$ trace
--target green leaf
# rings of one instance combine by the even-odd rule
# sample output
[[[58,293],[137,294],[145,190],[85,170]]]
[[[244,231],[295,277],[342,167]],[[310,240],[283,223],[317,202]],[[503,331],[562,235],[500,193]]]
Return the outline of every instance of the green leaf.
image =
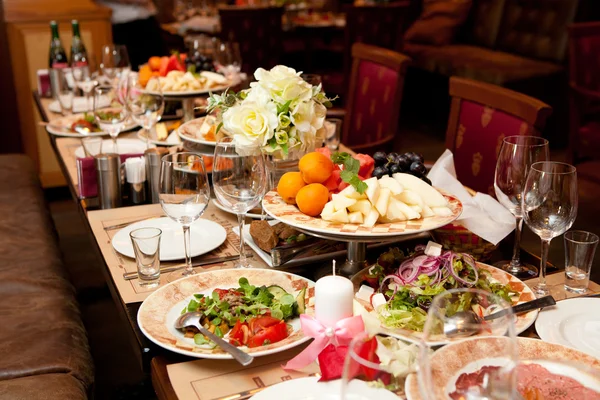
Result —
[[[222,338],[224,335],[219,327],[218,326],[215,328],[215,332],[214,332],[216,336]]]
[[[194,294],[194,297],[197,299],[202,299],[204,296],[204,294]]]
[[[217,326],[221,324],[222,323],[222,319],[218,317],[214,319],[211,322],[212,324]]]
[[[285,156],[287,156],[289,151],[288,147],[288,143],[283,143],[285,144],[280,144],[280,146]]]
[[[205,338],[203,334],[197,333],[199,334],[194,335],[194,341],[196,345],[205,345],[210,343],[210,341]]]
[[[283,104],[279,104],[277,107],[277,114],[285,114],[289,112],[289,107],[291,103],[291,100],[288,100],[287,102]]]
[[[220,122],[217,127],[215,133],[216,135],[219,132],[223,125],[223,122]]]
[[[354,158],[350,154],[343,152],[336,152],[331,155],[331,159],[334,164],[343,164],[344,168],[340,175],[341,179],[352,186],[361,194],[362,194],[366,191],[367,187],[365,183],[361,181],[357,174],[360,168],[360,161]]]
[[[187,307],[188,312],[193,312],[198,310],[199,304],[196,300],[192,299],[189,303]]]

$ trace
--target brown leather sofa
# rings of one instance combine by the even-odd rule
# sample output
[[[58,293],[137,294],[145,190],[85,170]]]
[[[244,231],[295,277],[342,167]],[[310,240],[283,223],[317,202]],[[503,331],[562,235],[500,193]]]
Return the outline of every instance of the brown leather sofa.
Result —
[[[1,155],[0,160],[0,399],[20,400],[55,399],[87,399],[93,380],[93,364],[89,350],[86,332],[81,320],[73,288],[68,279],[57,243],[57,238],[33,164],[28,158],[22,155]]]

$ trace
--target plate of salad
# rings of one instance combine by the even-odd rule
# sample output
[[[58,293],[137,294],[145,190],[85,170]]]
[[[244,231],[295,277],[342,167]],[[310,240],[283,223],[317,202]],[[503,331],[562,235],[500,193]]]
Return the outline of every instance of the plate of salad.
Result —
[[[421,339],[428,309],[434,297],[448,289],[466,287],[478,289],[493,293],[506,300],[510,304],[515,305],[535,299],[533,291],[519,279],[499,269],[483,263],[477,262],[468,254],[456,253],[446,250],[435,256],[424,254],[425,246],[419,245],[410,255],[397,248],[393,248],[380,255],[376,263],[356,274],[352,279],[355,286],[356,312],[366,312],[377,317],[384,333],[399,338],[415,342]],[[533,324],[539,312],[535,310],[517,316],[514,324],[518,335]],[[487,309],[466,301],[458,303],[482,316],[488,315]],[[440,345],[446,343],[433,341],[428,345]]]
[[[203,313],[201,323],[212,332],[254,356],[268,355],[289,349],[307,341],[301,330],[299,315],[303,313],[314,314],[314,282],[296,275],[276,270],[254,269],[220,269],[201,273],[169,283],[152,293],[142,304],[138,312],[138,324],[141,330],[151,341],[168,350],[192,357],[218,359],[232,359],[230,355],[223,351],[194,328],[176,329],[175,322],[180,315],[186,312],[199,311]]]
[[[102,131],[102,130],[97,123],[93,113],[80,113],[54,119],[46,125],[46,128],[49,133],[59,136],[83,138],[84,137],[107,135],[109,133]],[[127,119],[123,125],[121,131],[124,132],[132,129],[138,125],[130,119]],[[105,113],[110,114],[110,110]]]

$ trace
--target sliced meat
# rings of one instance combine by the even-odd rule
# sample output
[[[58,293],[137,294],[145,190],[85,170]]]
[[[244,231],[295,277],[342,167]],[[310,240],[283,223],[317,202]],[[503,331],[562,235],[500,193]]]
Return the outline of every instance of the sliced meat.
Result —
[[[257,245],[263,250],[267,252],[270,252],[272,248],[277,246],[279,239],[277,235],[274,230],[267,221],[262,220],[258,221],[253,221],[250,226],[250,234]]]

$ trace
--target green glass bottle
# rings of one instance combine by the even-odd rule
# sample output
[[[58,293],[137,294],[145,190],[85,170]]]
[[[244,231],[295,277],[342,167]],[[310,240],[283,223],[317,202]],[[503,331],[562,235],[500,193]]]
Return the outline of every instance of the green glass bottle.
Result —
[[[51,38],[50,48],[49,55],[49,68],[64,68],[68,66],[68,60],[65,51],[63,47],[59,36],[58,25],[56,21],[51,21],[50,24],[52,37]]]
[[[80,33],[79,24],[77,20],[72,20],[72,31],[73,35],[72,39],[70,61],[70,66],[75,67],[85,66],[88,65],[88,58],[86,49],[84,44],[81,38]]]

